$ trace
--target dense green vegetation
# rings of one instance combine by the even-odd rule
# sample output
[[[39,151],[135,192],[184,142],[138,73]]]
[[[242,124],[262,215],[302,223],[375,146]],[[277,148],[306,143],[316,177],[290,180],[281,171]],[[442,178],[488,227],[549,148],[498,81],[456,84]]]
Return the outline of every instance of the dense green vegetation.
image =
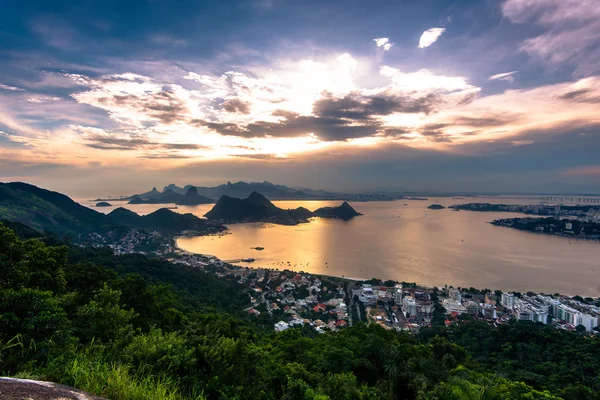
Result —
[[[317,334],[308,329],[292,329],[276,334],[266,313],[257,319],[241,311],[250,302],[245,288],[233,279],[220,279],[209,273],[138,255],[116,256],[106,249],[91,249],[59,244],[55,239],[36,240],[34,232],[23,228],[19,230],[20,238],[10,229],[0,225],[0,373],[15,376],[41,378],[66,384],[115,399],[438,399],[597,399],[600,392],[600,341],[596,338],[556,330],[540,325],[516,323],[498,328],[477,323],[425,329],[418,336],[386,330],[379,326],[361,324],[333,333]]]

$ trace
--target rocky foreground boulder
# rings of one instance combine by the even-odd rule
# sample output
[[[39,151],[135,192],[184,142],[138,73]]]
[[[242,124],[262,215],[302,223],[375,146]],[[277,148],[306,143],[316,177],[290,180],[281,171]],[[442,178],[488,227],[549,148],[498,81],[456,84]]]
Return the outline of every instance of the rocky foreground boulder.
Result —
[[[0,399],[5,400],[71,400],[105,400],[105,399],[83,392],[79,390],[55,383],[34,380],[0,377]]]

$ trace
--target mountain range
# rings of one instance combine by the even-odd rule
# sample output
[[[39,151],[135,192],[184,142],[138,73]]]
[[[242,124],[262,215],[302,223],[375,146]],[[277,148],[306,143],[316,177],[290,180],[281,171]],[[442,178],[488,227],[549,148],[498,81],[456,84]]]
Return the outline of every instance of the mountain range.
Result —
[[[403,197],[399,195],[388,193],[371,193],[353,194],[321,190],[315,190],[304,188],[297,188],[274,184],[266,181],[262,182],[241,182],[228,183],[212,187],[205,187],[189,185],[182,187],[172,184],[165,186],[162,192],[155,187],[150,191],[118,199],[127,200],[132,204],[161,204],[172,203],[184,205],[191,205],[215,203],[222,196],[227,196],[235,198],[246,198],[253,192],[261,193],[270,200],[338,200],[359,201],[392,200]],[[193,187],[198,195],[192,192],[195,199],[191,200],[184,199]],[[95,199],[98,201],[115,199]]]
[[[116,209],[107,215],[81,205],[65,195],[20,182],[0,183],[0,219],[21,223],[36,230],[52,233],[62,237],[73,237],[83,233],[96,232],[103,232],[120,226],[161,231],[172,233],[188,230],[207,231],[217,231],[226,229],[222,225],[213,223],[190,214],[181,214],[165,209],[160,209],[150,214],[142,216],[123,208]]]
[[[122,207],[115,209],[107,215],[79,204],[65,195],[20,182],[12,183],[0,183],[0,219],[22,224],[39,231],[52,233],[60,237],[76,237],[83,234],[96,233],[104,233],[119,227],[136,228],[147,230],[155,230],[173,234],[188,230],[204,233],[218,232],[226,229],[221,223],[229,223],[255,221],[271,222],[281,224],[296,224],[308,221],[310,217],[337,218],[348,220],[359,214],[346,202],[337,207],[325,207],[312,211],[303,207],[287,210],[277,207],[263,195],[257,192],[251,192],[247,198],[243,199],[223,195],[206,215],[206,219],[199,218],[190,213],[180,214],[164,208],[143,216]],[[205,197],[199,195],[196,188],[190,187],[179,204],[196,204],[200,201],[206,201]],[[166,190],[162,194],[169,198],[178,194],[172,190]],[[159,197],[153,201],[160,202]]]
[[[267,222],[290,225],[307,222],[309,217],[337,218],[347,220],[362,214],[357,212],[346,202],[337,207],[325,207],[317,209],[313,212],[303,207],[285,210],[276,206],[260,193],[252,192],[247,198],[243,199],[227,196],[222,196],[212,209],[205,215],[207,219],[218,221],[223,223],[252,222],[256,221]]]

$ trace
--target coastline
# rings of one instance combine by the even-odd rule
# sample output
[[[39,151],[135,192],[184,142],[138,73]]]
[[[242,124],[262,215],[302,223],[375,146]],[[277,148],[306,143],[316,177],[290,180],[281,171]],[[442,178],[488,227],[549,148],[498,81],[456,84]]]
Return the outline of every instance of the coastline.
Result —
[[[351,282],[364,282],[373,279],[384,281],[386,280],[377,277],[365,278],[352,277],[327,274],[315,273],[304,271],[297,271],[292,269],[272,267],[265,267],[250,265],[241,265],[229,263],[221,259],[217,256],[209,254],[191,252],[178,246],[176,238],[185,236],[178,235],[180,236],[173,237],[175,250],[182,255],[194,257],[196,256],[206,258],[222,264],[230,268],[243,269],[251,269],[256,270],[260,269],[284,272],[298,273],[316,277],[324,277]],[[447,286],[452,287],[454,286],[446,282],[439,284],[423,284],[416,282],[411,282],[421,288],[432,289],[430,290],[436,289],[440,290]],[[512,289],[503,289],[495,287],[491,288],[487,287],[485,288],[476,288],[479,290],[483,290],[488,289],[492,291],[499,290],[503,291],[520,292]],[[585,296],[580,293],[573,293],[561,292],[560,296]],[[541,291],[536,293],[548,295],[553,294]],[[211,235],[202,235],[206,237]],[[397,280],[389,279],[398,282]]]

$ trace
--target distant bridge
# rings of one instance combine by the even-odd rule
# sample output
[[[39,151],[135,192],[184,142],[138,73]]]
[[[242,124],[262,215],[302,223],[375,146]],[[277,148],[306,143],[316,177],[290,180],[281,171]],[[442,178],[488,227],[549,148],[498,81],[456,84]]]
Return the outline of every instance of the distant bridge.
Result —
[[[565,196],[476,196],[482,198],[508,199],[527,200],[532,200],[554,202],[568,202],[582,204],[600,204],[600,198],[585,197]]]

